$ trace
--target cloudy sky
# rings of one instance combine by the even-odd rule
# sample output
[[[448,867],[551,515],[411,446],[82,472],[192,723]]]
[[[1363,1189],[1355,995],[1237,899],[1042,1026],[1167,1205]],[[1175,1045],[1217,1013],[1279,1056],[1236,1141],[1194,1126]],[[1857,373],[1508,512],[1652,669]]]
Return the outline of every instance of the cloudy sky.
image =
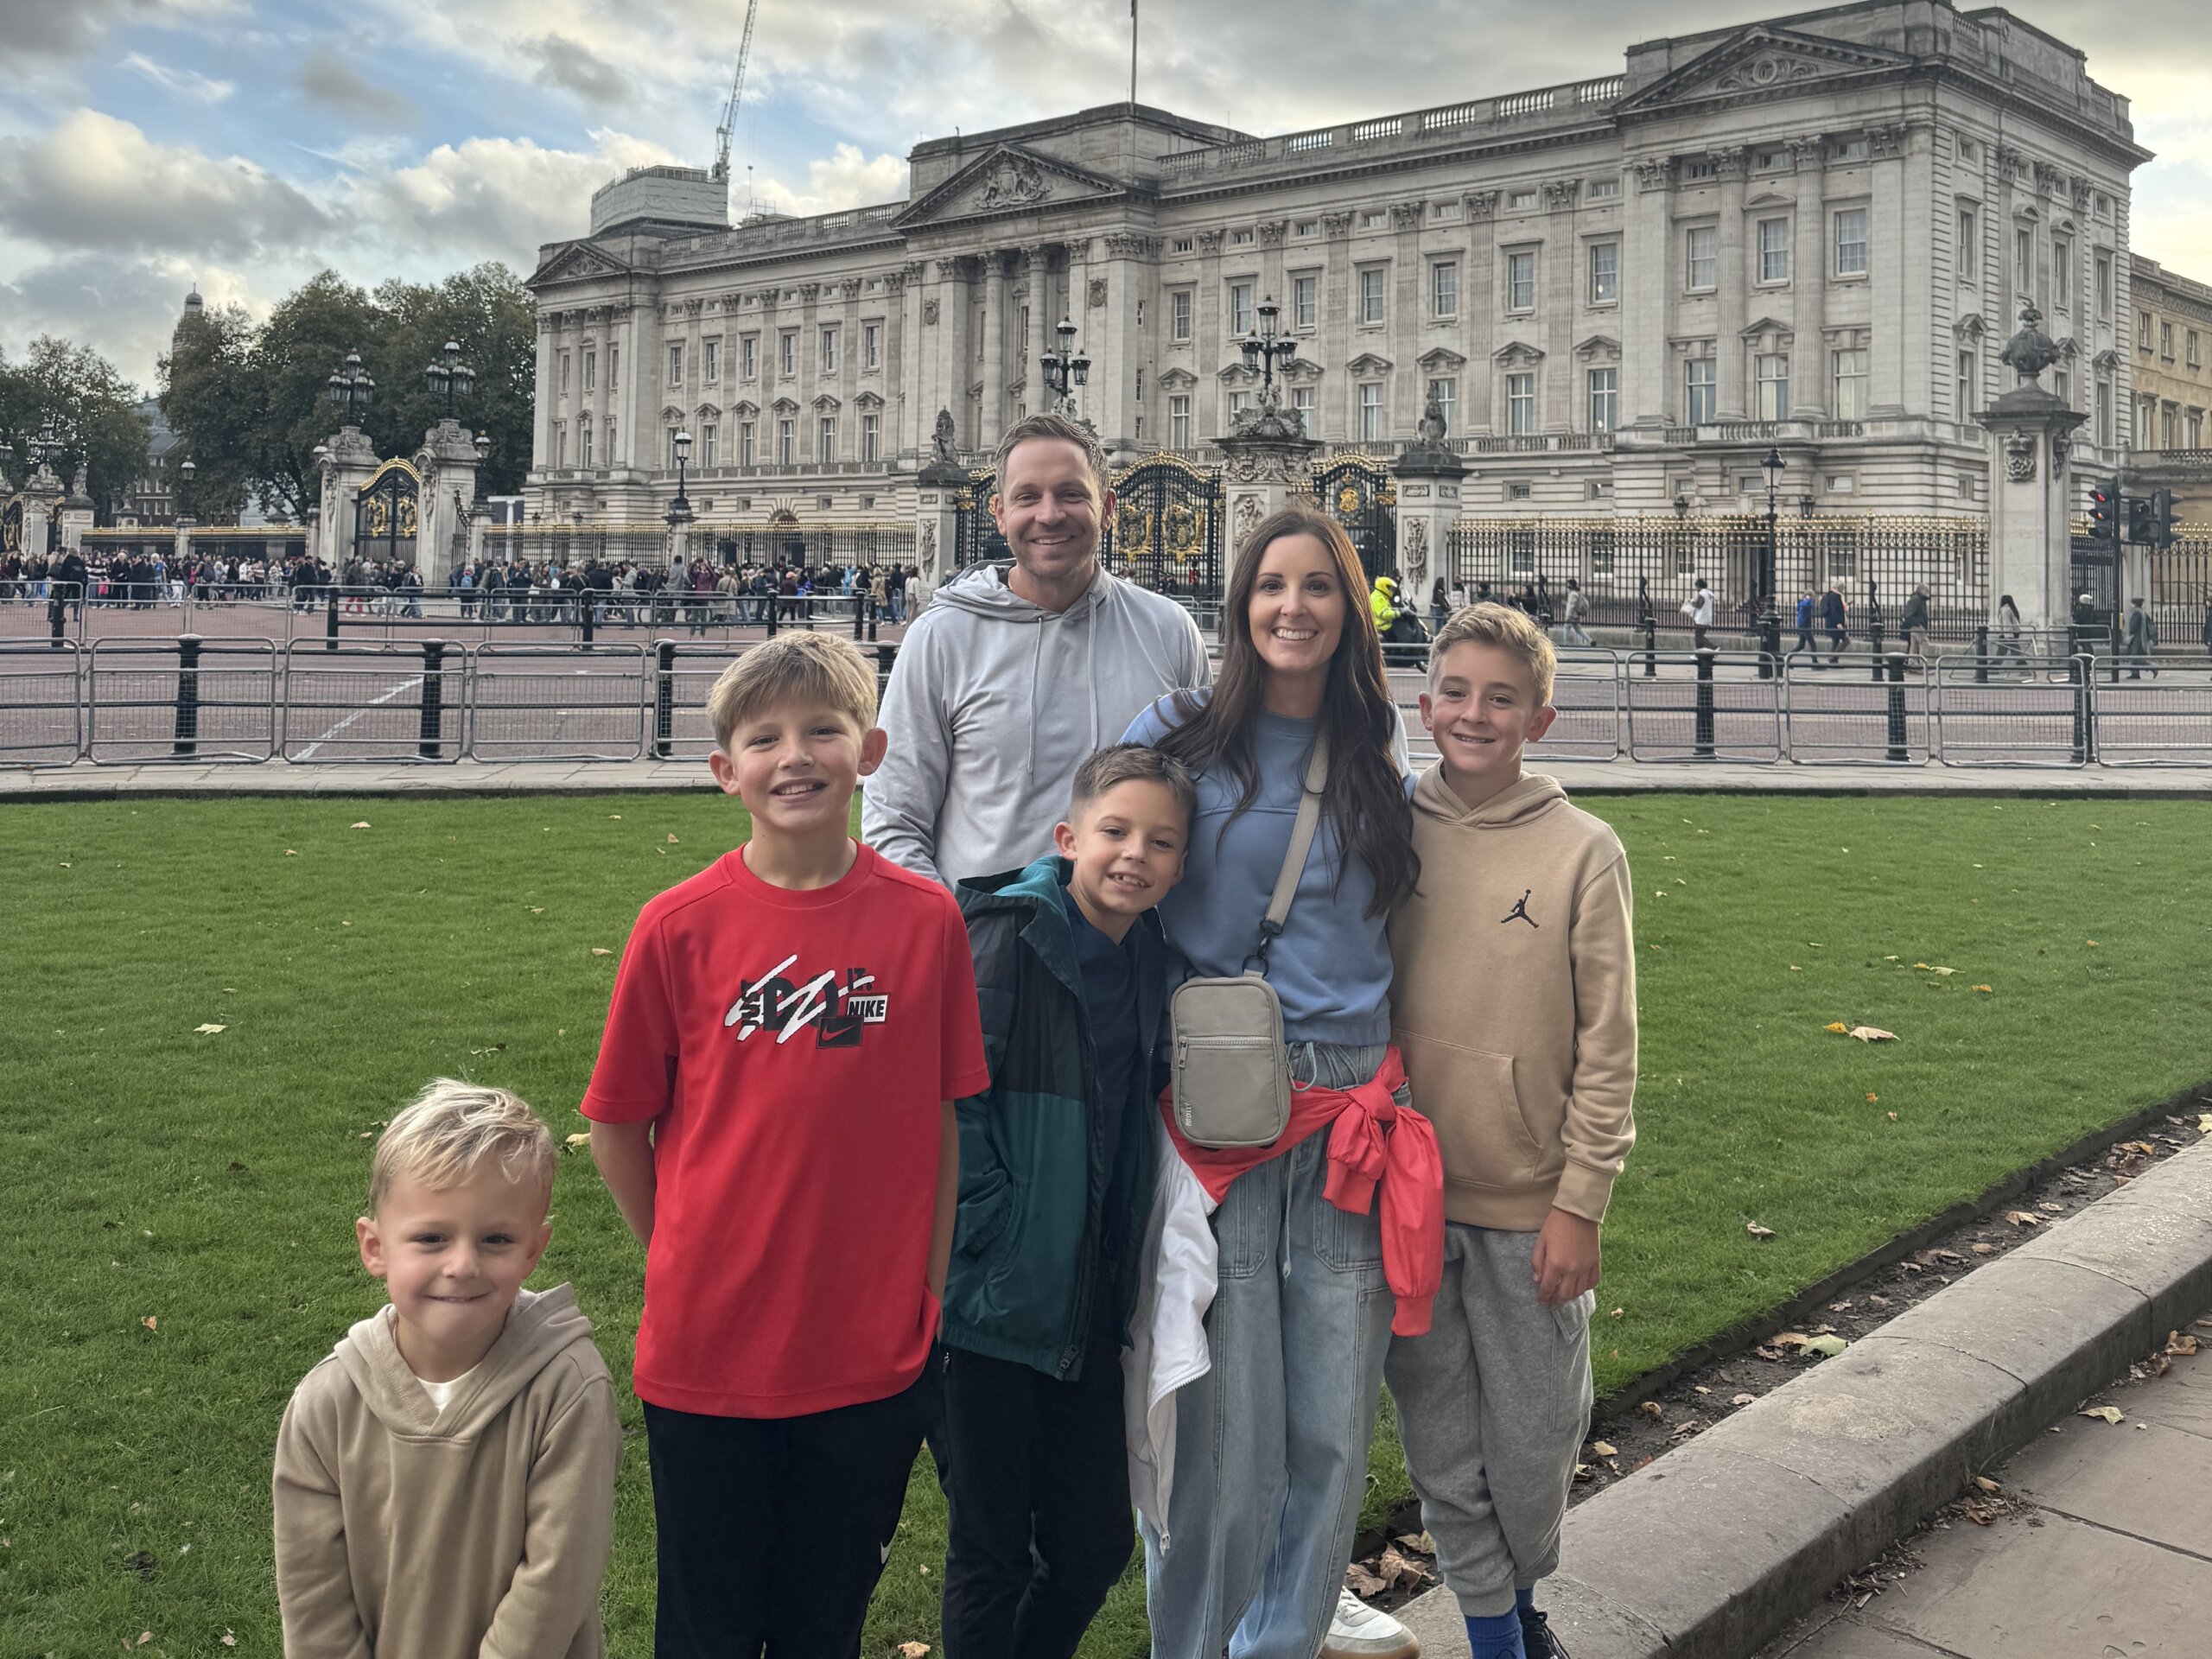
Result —
[[[257,312],[324,265],[367,284],[392,274],[423,280],[491,257],[527,271],[539,243],[582,233],[590,191],[628,164],[709,161],[745,11],[741,0],[0,0],[0,348],[13,353],[43,331],[89,341],[147,386],[187,286]],[[1125,0],[763,0],[734,162],[764,204],[810,213],[903,196],[906,152],[918,137],[994,126],[1126,97],[1129,12]],[[1141,98],[1192,116],[1270,133],[1618,71],[1628,41],[1780,14],[1777,5],[1710,0],[1143,0]],[[2022,0],[2018,13],[2086,51],[2095,78],[2133,99],[2137,137],[2160,157],[2137,175],[2136,247],[2183,270],[2212,280],[2212,44],[2192,0]]]

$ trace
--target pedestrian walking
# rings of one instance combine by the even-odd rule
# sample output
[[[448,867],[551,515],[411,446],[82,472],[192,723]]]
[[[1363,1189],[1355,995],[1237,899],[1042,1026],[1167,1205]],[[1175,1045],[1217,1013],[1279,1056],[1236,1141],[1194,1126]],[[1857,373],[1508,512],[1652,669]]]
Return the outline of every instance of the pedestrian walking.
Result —
[[[1916,584],[1907,600],[1900,621],[1900,629],[1906,654],[1926,658],[1929,624],[1929,591],[1925,584]]]
[[[2008,593],[2000,595],[1997,616],[1998,656],[2018,658],[2022,655],[2022,627],[2020,613],[2012,595]]]
[[[1593,642],[1583,622],[1591,611],[1590,602],[1580,588],[1579,581],[1572,578],[1567,581],[1563,624],[1563,641],[1569,646],[1589,647]]]
[[[1840,666],[1841,654],[1849,643],[1847,630],[1847,605],[1840,582],[1832,582],[1820,601],[1820,621],[1827,636],[1829,650],[1829,667]]]
[[[1788,655],[1792,658],[1802,651],[1813,656],[1815,667],[1818,667],[1818,654],[1814,632],[1817,605],[1815,596],[1809,589],[1802,593],[1795,606],[1795,620],[1797,639]]]
[[[2143,598],[2132,597],[2125,623],[2124,653],[2129,663],[2129,679],[2140,680],[2147,668],[2154,678],[2158,675],[2151,658],[2157,644],[2156,618],[2145,607]]]
[[[1714,619],[1715,607],[1714,597],[1704,577],[1700,575],[1694,578],[1694,590],[1692,596],[1680,607],[1681,613],[1691,622],[1694,651],[1712,650],[1709,631]]]
[[[1432,635],[1441,630],[1450,613],[1445,580],[1440,575],[1433,582],[1429,604],[1430,627]]]

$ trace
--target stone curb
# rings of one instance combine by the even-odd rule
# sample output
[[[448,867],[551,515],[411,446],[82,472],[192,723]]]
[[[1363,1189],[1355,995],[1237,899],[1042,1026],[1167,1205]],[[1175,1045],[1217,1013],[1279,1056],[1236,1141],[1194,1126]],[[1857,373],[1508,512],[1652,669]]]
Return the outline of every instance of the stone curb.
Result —
[[[2212,1142],[2160,1161],[2126,1185],[1909,1310],[1872,1334],[1570,1511],[1564,1526],[1561,1573],[1547,1580],[1541,1599],[1574,1659],[1743,1659],[1962,1490],[1973,1474],[2025,1444],[2212,1304]],[[1465,1656],[1464,1624],[1450,1592],[1438,1589],[1399,1611],[1429,1659]]]

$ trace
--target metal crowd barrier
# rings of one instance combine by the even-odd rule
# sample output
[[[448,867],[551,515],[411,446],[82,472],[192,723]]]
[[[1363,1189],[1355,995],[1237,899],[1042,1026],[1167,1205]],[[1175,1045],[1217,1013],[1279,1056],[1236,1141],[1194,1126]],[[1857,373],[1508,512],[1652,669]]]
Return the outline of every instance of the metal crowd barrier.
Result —
[[[1589,760],[1612,760],[1623,753],[1623,726],[1626,708],[1624,664],[1620,652],[1606,650],[1581,648],[1559,651],[1552,699],[1557,715],[1535,751],[1538,760],[1549,755]]]
[[[1929,662],[1920,657],[1893,654],[1885,658],[1882,680],[1875,681],[1848,671],[1786,664],[1782,683],[1784,750],[1789,761],[1803,766],[1923,765],[1934,752]]]
[[[1995,677],[1972,658],[1945,657],[1934,660],[1931,675],[1937,760],[1953,767],[2081,766],[2088,763],[2093,748],[2091,696],[2085,677],[2088,658],[2011,658],[2012,678]]]
[[[2212,663],[2100,658],[2092,663],[2090,690],[2094,760],[2107,766],[2204,766],[2212,757]]]
[[[652,752],[655,759],[704,759],[715,747],[711,721],[707,711],[707,696],[715,680],[740,652],[728,646],[683,642],[664,639],[652,647],[653,685],[651,699]]]
[[[467,752],[474,760],[633,760],[645,754],[649,682],[645,646],[611,641],[592,646],[485,644],[472,648],[468,657]]]
[[[1739,671],[1755,671],[1760,659],[1756,652],[1636,652],[1638,666],[1649,658],[1661,672],[1652,677],[1636,672],[1624,678],[1627,748],[1630,758],[1640,762],[1722,761],[1771,764],[1784,758],[1781,677],[1743,677]],[[1688,677],[1664,671],[1688,668]]]
[[[83,700],[81,690],[81,649],[75,641],[65,640],[58,647],[47,643],[0,642],[0,760],[18,767],[67,766],[80,758],[83,744]]]
[[[294,640],[284,648],[278,751],[289,762],[450,762],[460,759],[464,747],[467,646],[431,639],[415,645],[340,645],[334,648],[321,641]]]
[[[266,761],[276,753],[276,716],[279,701],[275,642],[264,639],[206,639],[188,634],[168,640],[104,639],[93,642],[86,654],[85,755],[99,765],[199,764]]]

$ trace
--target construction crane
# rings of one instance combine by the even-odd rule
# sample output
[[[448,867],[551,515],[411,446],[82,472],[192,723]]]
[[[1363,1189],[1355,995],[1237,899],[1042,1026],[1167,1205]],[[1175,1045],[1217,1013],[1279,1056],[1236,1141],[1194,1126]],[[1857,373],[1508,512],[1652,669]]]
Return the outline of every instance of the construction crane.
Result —
[[[749,0],[733,82],[721,124],[716,128],[717,153],[711,176],[719,182],[728,181],[731,141],[743,91],[759,0]]]

